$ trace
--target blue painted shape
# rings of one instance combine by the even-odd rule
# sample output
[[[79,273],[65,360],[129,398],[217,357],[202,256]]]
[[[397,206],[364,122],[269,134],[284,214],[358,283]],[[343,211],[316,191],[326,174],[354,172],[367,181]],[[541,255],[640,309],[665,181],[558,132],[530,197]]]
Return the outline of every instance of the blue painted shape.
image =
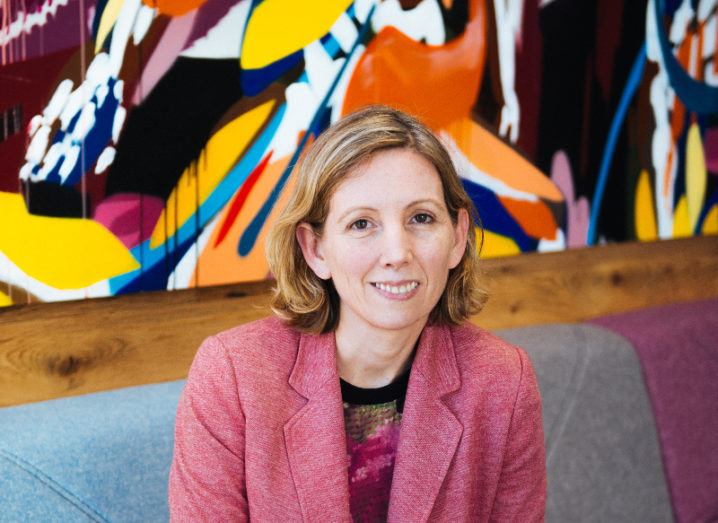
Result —
[[[661,22],[665,11],[665,0],[654,0],[654,11],[657,22],[657,33],[663,61],[672,87],[676,94],[689,111],[705,114],[713,114],[718,113],[718,88],[695,80],[685,71],[674,55],[664,27]]]
[[[86,136],[83,141],[72,142],[81,145],[81,151],[80,156],[76,162],[74,167],[62,185],[73,185],[78,182],[85,173],[85,171],[95,164],[100,155],[111,139],[115,113],[120,102],[114,97],[114,92],[113,87],[117,81],[111,77],[108,82],[109,92],[105,98],[102,106],[96,107],[95,118],[95,123]],[[98,102],[97,96],[93,95],[92,100],[97,106]],[[84,161],[81,159],[84,154]]]
[[[324,111],[360,42],[362,42],[369,29],[371,20],[376,6],[372,6],[365,23],[362,27],[349,53],[318,107],[308,128],[288,164],[269,196],[251,222],[243,232],[238,245],[238,252],[240,256],[246,256],[253,248],[260,232],[269,214],[276,203],[300,155],[307,143],[312,131],[316,130],[324,115]]]
[[[265,129],[250,147],[239,162],[235,165],[218,185],[212,193],[200,206],[195,215],[190,217],[182,224],[174,235],[167,239],[166,244],[183,246],[188,242],[193,243],[199,230],[203,229],[226,204],[243,183],[264,155],[286,111],[286,103],[279,109]],[[137,279],[143,277],[142,273],[155,271],[157,266],[169,273],[174,267],[166,271],[167,264],[171,261],[166,259],[168,248],[163,244],[154,249],[150,248],[150,239],[131,249],[131,254],[143,264],[141,268],[113,278],[109,280],[110,293],[114,294],[128,286]]]
[[[510,238],[515,241],[522,252],[533,251],[537,249],[538,241],[527,235],[513,217],[507,212],[494,192],[482,186],[467,179],[461,179],[462,183],[467,193],[470,197],[479,213],[484,228],[490,231]]]
[[[327,35],[323,36],[320,40],[323,45],[326,52],[334,59],[339,53],[341,49],[339,44],[337,40],[333,37],[331,33],[327,33]]]
[[[92,25],[92,36],[96,39],[98,33],[99,27],[103,13],[109,0],[97,0],[95,9],[95,13]]]
[[[598,222],[600,215],[600,211],[611,163],[620,131],[624,122],[628,107],[640,84],[646,60],[646,48],[644,44],[640,49],[632,67],[616,112],[613,118],[604,150],[596,186],[593,195],[586,243],[590,246],[595,244],[596,240]]]
[[[167,290],[169,277],[171,273],[182,258],[192,247],[196,240],[187,240],[181,244],[167,249],[163,246],[156,250],[161,250],[165,253],[162,259],[163,263],[156,263],[146,268],[143,264],[143,269],[137,272],[137,277],[129,282],[123,287],[116,290],[113,294],[124,294],[142,291],[163,290]]]
[[[242,93],[246,96],[254,96],[262,92],[273,82],[282,75],[291,69],[303,59],[303,51],[299,50],[291,54],[260,69],[242,69],[240,72],[240,82]]]
[[[711,197],[706,200],[700,214],[693,232],[694,235],[700,235],[701,230],[704,224],[706,218],[710,210],[714,205],[718,205],[718,188],[712,193]]]

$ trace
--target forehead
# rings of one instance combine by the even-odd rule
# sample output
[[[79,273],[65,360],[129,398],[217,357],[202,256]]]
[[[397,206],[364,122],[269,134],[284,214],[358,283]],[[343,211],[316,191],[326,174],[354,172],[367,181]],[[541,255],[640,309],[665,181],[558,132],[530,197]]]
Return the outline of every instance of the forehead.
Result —
[[[393,204],[405,204],[416,200],[433,199],[443,204],[443,191],[440,177],[434,165],[420,154],[410,149],[391,149],[377,153],[350,171],[335,190],[330,202],[330,213],[349,207],[358,206],[376,207]]]

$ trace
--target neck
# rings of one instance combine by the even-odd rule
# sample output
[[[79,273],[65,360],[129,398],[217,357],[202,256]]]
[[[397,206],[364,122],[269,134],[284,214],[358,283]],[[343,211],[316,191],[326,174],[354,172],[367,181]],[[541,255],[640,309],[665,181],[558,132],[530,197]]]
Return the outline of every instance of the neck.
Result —
[[[337,360],[339,376],[346,381],[358,387],[367,388],[377,388],[391,383],[405,371],[410,364],[414,347],[425,324],[425,321],[404,329],[394,331],[380,330],[373,330],[365,325],[359,325],[347,318],[342,318],[335,333],[337,350]]]

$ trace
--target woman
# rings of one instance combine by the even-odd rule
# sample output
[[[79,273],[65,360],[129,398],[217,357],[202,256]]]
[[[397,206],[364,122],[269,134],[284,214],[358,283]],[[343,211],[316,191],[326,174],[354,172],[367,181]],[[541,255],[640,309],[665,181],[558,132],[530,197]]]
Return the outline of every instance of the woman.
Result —
[[[534,372],[525,353],[465,321],[480,309],[486,296],[479,286],[475,231],[471,221],[472,207],[444,147],[421,122],[387,107],[369,107],[338,122],[317,139],[299,166],[294,194],[268,237],[268,259],[277,282],[273,303],[274,317],[244,325],[208,339],[198,351],[178,408],[174,459],[170,477],[170,509],[176,521],[426,521],[541,521],[544,513],[546,481],[540,401]]]

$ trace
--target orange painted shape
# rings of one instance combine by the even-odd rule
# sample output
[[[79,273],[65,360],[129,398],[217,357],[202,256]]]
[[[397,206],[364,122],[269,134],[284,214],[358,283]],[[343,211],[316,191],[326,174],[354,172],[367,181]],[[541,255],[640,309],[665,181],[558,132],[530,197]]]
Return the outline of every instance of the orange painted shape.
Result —
[[[501,181],[511,188],[555,202],[563,202],[564,198],[560,190],[548,177],[510,146],[483,127],[469,118],[461,118],[446,126],[445,130],[449,133],[463,154],[481,171]]]
[[[157,9],[159,13],[171,16],[181,16],[192,10],[196,9],[203,5],[208,0],[143,0],[143,3],[148,6]]]
[[[197,269],[189,285],[191,287],[224,284],[236,282],[263,280],[267,278],[269,271],[265,256],[264,244],[269,227],[276,219],[281,209],[285,206],[294,184],[293,175],[288,181],[259,235],[254,248],[246,257],[240,257],[236,249],[241,235],[264,203],[289,162],[290,156],[285,156],[269,164],[258,178],[254,186],[247,196],[241,209],[221,242],[217,242],[221,227],[216,227],[200,256]],[[218,218],[218,224],[226,222],[232,207],[233,198],[223,209]]]
[[[413,40],[394,27],[385,27],[370,43],[358,63],[347,88],[342,112],[346,114],[366,105],[377,103],[387,104],[416,115],[436,131],[451,121],[469,114],[476,98],[481,83],[486,55],[486,12],[484,0],[473,0],[470,5],[469,21],[463,34],[445,45],[431,46]]]
[[[526,234],[534,238],[539,239],[546,238],[544,239],[555,240],[557,228],[555,218],[546,204],[540,200],[536,202],[523,201],[505,197],[499,197],[500,201],[506,210],[519,224]]]

